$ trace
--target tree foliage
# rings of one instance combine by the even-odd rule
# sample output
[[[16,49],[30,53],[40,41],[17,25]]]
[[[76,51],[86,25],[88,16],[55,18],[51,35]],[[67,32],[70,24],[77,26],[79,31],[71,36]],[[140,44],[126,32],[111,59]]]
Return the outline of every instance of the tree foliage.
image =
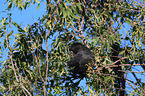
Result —
[[[9,14],[5,17],[1,19],[0,31],[1,45],[0,47],[1,51],[1,62],[1,71],[0,76],[1,85],[0,90],[1,94],[6,95],[14,95],[18,94],[23,95],[23,94],[32,96],[33,95],[61,95],[59,96],[66,95],[72,96],[81,95],[85,96],[92,95],[115,95],[126,96],[126,94],[135,95],[141,94],[144,95],[145,93],[144,89],[145,85],[144,79],[145,63],[145,23],[144,25],[145,19],[144,15],[145,13],[145,2],[141,0],[138,2],[135,0],[66,0],[56,0],[52,1],[48,0],[42,0],[41,2],[37,0],[6,0],[5,4],[8,3],[8,6],[6,10]],[[89,67],[87,71],[87,77],[84,79],[73,79],[70,74],[68,70],[67,62],[70,61],[70,57],[69,46],[74,42],[81,42],[91,49],[95,56],[95,60],[94,67]],[[24,28],[16,22],[12,20],[11,14],[14,13],[9,13],[13,8],[17,8],[21,11],[27,8],[33,4],[37,4],[37,10],[42,3],[46,4],[46,14],[36,22],[32,25],[28,25]],[[12,26],[18,29],[16,33],[15,30],[6,30]],[[5,50],[8,52],[6,60],[3,60],[5,52]],[[81,82],[86,82],[84,83],[80,85]],[[125,29],[129,27],[129,30]]]

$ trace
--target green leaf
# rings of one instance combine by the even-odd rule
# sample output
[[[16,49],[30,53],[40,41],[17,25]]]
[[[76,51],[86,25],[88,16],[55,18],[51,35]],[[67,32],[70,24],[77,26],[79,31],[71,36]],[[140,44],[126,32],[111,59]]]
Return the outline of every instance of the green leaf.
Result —
[[[13,34],[13,30],[7,35],[8,37],[8,38]]]
[[[37,6],[37,11],[39,9],[40,5],[39,3]]]
[[[124,49],[123,51],[119,52],[119,55],[123,55],[125,53]]]

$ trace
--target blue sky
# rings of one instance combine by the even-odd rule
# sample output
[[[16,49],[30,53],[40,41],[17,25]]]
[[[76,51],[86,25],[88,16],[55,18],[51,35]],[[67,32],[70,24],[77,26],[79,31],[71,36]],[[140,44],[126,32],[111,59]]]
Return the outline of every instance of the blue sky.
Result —
[[[7,2],[4,6],[3,4],[5,1],[6,0],[1,0],[0,5],[0,21],[4,16],[5,18],[9,16],[6,14],[11,13],[12,13],[12,21],[17,23],[20,24],[21,24],[22,28],[26,27],[28,23],[30,25],[31,25],[35,22],[38,22],[38,18],[42,18],[42,15],[45,14],[45,5],[43,2],[40,6],[38,11],[37,9],[37,4],[32,5],[28,8],[25,10],[21,10],[23,11],[18,10],[18,8],[12,8],[12,11],[1,12],[4,11],[5,11],[6,7],[7,9],[8,4]],[[11,29],[10,27],[7,27],[6,31],[9,32],[12,30],[14,30],[14,34],[18,33],[17,32],[17,28],[12,25]],[[6,49],[4,53],[6,53],[2,55],[4,56],[3,60],[6,60],[7,59],[6,52],[7,54],[7,50]],[[10,42],[10,45],[13,45],[13,42]],[[12,41],[14,41],[14,37],[12,37]],[[2,43],[3,41],[3,39],[5,38],[1,38]]]
[[[45,15],[45,4],[43,3],[42,2],[39,8],[39,10],[37,10],[37,4],[32,5],[28,8],[25,10],[21,10],[23,11],[18,10],[18,8],[15,8],[17,7],[11,9],[13,10],[6,13],[2,12],[1,11],[3,11],[7,8],[8,4],[7,2],[4,6],[3,4],[4,2],[4,0],[2,0],[0,3],[1,7],[0,5],[0,13],[0,15],[1,13],[0,18],[5,17],[7,17],[7,13],[12,13],[12,20],[18,23],[19,24],[24,24],[21,26],[26,26],[28,24],[34,24],[32,23],[39,21],[37,20],[40,16],[40,19],[44,13]]]

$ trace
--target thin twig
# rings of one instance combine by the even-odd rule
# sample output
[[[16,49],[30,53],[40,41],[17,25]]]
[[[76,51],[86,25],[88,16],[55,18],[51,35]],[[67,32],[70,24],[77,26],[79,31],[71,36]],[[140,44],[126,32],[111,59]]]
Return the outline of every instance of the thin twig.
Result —
[[[32,96],[30,92],[24,87],[21,81],[21,75],[19,75],[20,83],[21,87],[30,95],[28,96]]]

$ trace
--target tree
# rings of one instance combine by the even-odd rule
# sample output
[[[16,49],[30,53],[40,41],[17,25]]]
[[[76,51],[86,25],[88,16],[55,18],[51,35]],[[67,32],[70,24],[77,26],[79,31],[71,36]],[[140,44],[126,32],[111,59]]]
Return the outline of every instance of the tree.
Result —
[[[8,16],[1,19],[0,33],[0,37],[5,41],[0,42],[2,46],[0,48],[2,54],[4,54],[4,50],[8,50],[7,58],[8,59],[4,61],[1,59],[1,85],[0,90],[2,95],[14,95],[18,94],[23,95],[23,94],[32,96],[33,95],[41,95],[39,94],[48,95],[98,95],[102,94],[111,95],[116,95],[125,96],[126,94],[135,95],[140,94],[145,95],[144,88],[145,82],[143,81],[144,77],[145,51],[145,43],[144,16],[145,12],[143,7],[145,2],[143,1],[137,2],[134,0],[127,1],[119,0],[65,0],[53,1],[47,0],[42,2],[36,0],[22,1],[15,1],[7,0],[5,4],[8,3],[8,8],[4,11],[8,11]],[[78,84],[84,80],[80,79],[72,79],[67,67],[67,61],[70,61],[69,47],[73,41],[77,42],[81,42],[91,49],[95,56],[94,68],[89,67],[87,71],[86,84],[82,86]],[[37,9],[39,9],[39,7],[42,3],[46,4],[46,14],[43,15],[43,18],[38,19],[39,22],[35,22],[31,25],[27,25],[25,28],[13,20],[11,16],[14,13],[10,13],[13,7],[17,8],[21,11],[27,8],[33,4],[38,4]],[[13,29],[8,32],[8,27],[14,26],[18,29],[16,33]],[[11,44],[11,38],[15,38],[13,46]],[[130,28],[129,30],[125,30],[126,26]],[[134,79],[129,79],[128,74],[130,74],[129,76]],[[139,68],[133,66],[140,66],[140,69],[136,69]],[[50,40],[52,42],[50,45]],[[1,58],[3,57],[1,54]]]

